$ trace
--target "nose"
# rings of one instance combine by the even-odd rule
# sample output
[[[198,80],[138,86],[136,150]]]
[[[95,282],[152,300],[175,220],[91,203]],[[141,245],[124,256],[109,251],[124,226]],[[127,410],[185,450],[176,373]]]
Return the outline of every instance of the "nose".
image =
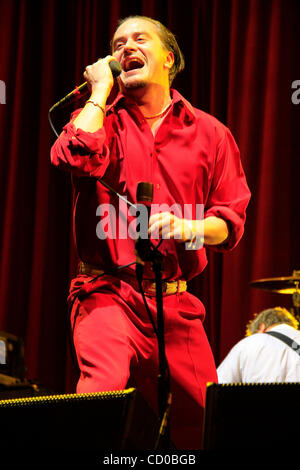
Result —
[[[125,44],[124,45],[124,52],[130,52],[137,49],[136,47],[136,43],[135,42],[132,38],[128,38]]]

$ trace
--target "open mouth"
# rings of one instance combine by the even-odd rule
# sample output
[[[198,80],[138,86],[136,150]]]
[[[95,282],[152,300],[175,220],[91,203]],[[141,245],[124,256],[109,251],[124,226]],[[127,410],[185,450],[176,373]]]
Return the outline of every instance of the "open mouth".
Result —
[[[127,72],[135,70],[140,69],[144,66],[144,62],[140,59],[136,58],[131,58],[133,59],[127,59],[123,65],[123,69],[126,73]]]

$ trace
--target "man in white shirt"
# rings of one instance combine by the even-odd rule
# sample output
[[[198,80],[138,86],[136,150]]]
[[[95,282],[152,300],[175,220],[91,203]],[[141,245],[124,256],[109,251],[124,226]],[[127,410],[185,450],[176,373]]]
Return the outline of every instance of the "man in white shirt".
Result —
[[[231,350],[219,366],[217,370],[219,383],[251,383],[300,382],[300,332],[298,329],[299,323],[291,313],[286,309],[279,307],[265,310],[255,316],[253,320],[248,324],[246,332],[246,337],[237,343]],[[280,338],[272,335],[278,333],[285,336]]]

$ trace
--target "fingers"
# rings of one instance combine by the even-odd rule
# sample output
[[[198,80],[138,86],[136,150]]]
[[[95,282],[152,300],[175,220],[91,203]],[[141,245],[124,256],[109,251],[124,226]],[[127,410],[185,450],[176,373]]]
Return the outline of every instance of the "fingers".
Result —
[[[112,61],[116,60],[115,57],[111,56],[112,55],[107,55],[106,57],[98,59],[98,61],[96,63],[100,61],[104,62],[102,63],[106,63],[108,64]]]
[[[152,215],[149,220],[149,228],[148,233],[154,238],[159,238],[163,237],[167,238],[167,233],[171,231],[171,227],[173,224],[172,216],[170,213],[164,212],[166,213],[161,213]]]
[[[179,218],[173,214],[167,212],[152,215],[149,220],[149,228],[148,233],[151,237],[155,239],[159,238],[172,239],[177,239],[183,241],[190,240],[193,236],[193,221]]]
[[[107,84],[109,85],[113,83],[113,78],[111,70],[108,63],[116,59],[112,56],[108,55],[107,57],[101,58],[92,64],[88,65],[85,69],[85,71],[83,75],[86,80],[91,86],[99,84]]]

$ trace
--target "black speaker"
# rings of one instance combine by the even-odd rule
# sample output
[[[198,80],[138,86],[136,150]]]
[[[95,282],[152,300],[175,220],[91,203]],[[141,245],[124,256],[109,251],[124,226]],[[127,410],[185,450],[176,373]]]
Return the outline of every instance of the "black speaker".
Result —
[[[13,399],[0,400],[0,449],[22,449],[31,450],[40,449],[74,451],[89,449],[96,451],[112,449],[121,450],[129,449],[134,450],[144,450],[153,449],[159,428],[158,418],[136,389],[132,388],[126,390],[85,394],[54,395]]]
[[[247,449],[252,451],[256,449],[289,449],[299,445],[300,399],[300,383],[272,383],[238,384],[219,384],[211,383],[207,385],[203,440],[203,450]]]

